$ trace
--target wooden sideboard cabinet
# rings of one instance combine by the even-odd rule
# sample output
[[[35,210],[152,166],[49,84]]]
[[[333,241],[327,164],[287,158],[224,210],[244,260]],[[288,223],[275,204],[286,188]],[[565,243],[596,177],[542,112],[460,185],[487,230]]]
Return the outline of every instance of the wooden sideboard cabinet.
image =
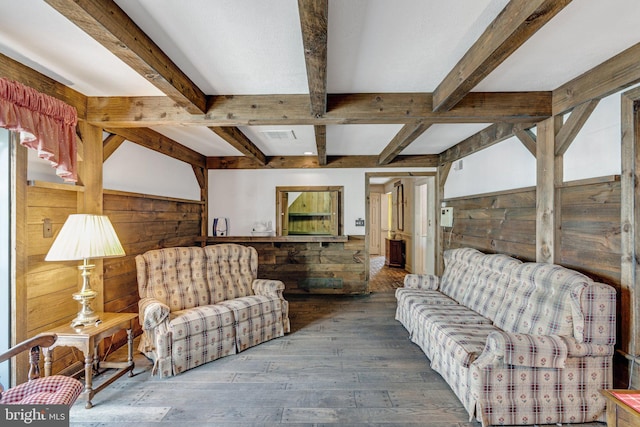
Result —
[[[405,262],[405,244],[404,240],[398,239],[390,239],[386,238],[385,253],[385,263],[387,266],[404,268]]]

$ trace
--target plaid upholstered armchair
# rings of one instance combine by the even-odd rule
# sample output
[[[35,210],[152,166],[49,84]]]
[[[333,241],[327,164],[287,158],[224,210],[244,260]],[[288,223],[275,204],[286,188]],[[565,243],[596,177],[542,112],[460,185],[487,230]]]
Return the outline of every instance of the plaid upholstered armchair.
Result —
[[[136,257],[140,319],[144,331],[139,349],[154,362],[153,373],[163,377],[168,377],[228,355],[234,354],[261,343],[282,336],[290,330],[288,303],[283,297],[284,284],[279,280],[257,279],[258,257],[256,248],[234,244],[221,244],[204,247],[180,247],[152,250]]]
[[[8,360],[24,351],[30,350],[30,360],[29,381],[9,389],[5,391],[0,383],[0,404],[6,405],[13,404],[34,404],[45,405],[60,404],[70,406],[74,403],[84,388],[83,384],[75,378],[57,375],[39,378],[39,355],[41,346],[50,347],[57,339],[56,335],[40,335],[16,345],[0,355],[0,363]]]

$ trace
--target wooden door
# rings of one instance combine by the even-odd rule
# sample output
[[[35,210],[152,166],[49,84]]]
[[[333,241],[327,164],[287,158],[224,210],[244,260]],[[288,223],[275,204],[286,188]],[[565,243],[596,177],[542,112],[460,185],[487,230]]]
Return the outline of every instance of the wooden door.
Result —
[[[368,228],[369,236],[369,253],[373,255],[377,255],[381,254],[381,193],[370,193],[370,212]]]

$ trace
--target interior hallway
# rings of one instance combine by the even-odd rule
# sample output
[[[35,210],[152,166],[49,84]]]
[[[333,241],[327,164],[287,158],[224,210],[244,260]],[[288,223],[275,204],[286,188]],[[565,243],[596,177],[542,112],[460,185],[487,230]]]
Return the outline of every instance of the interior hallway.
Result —
[[[370,292],[386,292],[393,291],[397,288],[403,286],[404,277],[408,272],[402,268],[384,266],[385,256],[373,255],[370,258],[370,273],[369,288]]]

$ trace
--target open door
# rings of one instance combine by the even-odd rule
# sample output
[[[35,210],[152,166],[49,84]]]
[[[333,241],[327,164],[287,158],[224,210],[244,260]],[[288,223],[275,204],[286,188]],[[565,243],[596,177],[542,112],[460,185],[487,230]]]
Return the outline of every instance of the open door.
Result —
[[[420,274],[435,274],[435,268],[435,181],[433,177],[428,177],[424,179],[416,180],[414,191],[415,202],[414,223],[413,231],[414,235],[414,254],[413,273]]]

